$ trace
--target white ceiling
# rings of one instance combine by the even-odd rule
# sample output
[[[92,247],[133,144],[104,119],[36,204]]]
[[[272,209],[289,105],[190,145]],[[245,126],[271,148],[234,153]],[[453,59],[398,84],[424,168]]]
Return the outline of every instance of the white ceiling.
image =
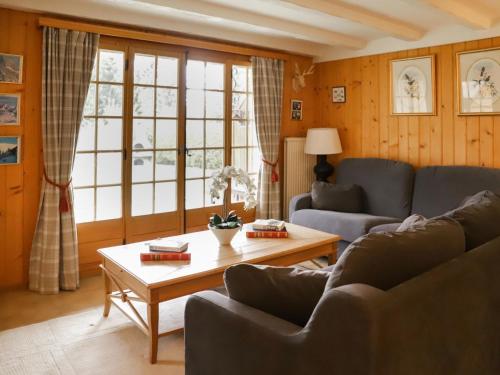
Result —
[[[441,44],[496,36],[500,36],[500,0],[291,0],[0,0],[0,6],[12,8],[72,16],[183,33],[282,50],[314,57],[317,62]]]

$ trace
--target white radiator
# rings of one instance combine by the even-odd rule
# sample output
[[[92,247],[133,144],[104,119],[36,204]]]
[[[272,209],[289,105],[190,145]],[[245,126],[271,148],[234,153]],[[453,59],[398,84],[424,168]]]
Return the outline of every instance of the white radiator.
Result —
[[[289,202],[293,196],[310,191],[314,176],[313,168],[316,163],[316,158],[312,155],[307,155],[304,153],[305,137],[286,137],[284,144],[284,163],[283,214],[284,220],[288,221]]]

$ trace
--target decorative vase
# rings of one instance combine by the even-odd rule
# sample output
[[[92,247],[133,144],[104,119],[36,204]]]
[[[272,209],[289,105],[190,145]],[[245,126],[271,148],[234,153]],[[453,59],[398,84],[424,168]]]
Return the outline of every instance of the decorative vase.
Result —
[[[220,245],[229,245],[231,241],[233,238],[241,228],[240,226],[236,227],[237,228],[226,229],[222,229],[214,227],[209,224],[208,227],[217,239]]]

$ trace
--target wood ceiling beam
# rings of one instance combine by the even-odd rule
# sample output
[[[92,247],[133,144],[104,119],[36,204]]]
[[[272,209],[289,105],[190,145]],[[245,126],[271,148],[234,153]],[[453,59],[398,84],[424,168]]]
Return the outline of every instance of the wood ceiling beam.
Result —
[[[341,1],[335,0],[281,0],[301,7],[315,10],[333,16],[345,19],[377,29],[401,39],[408,40],[420,40],[426,32],[422,29],[404,22],[363,8],[358,6],[348,4]]]
[[[460,20],[473,28],[486,29],[491,28],[498,19],[498,14],[493,10],[481,4],[477,1],[467,0],[468,1],[456,0],[424,0],[424,2],[449,14]]]
[[[364,48],[367,44],[365,40],[340,33],[286,20],[271,16],[245,11],[222,5],[196,0],[138,0],[141,2],[156,5],[162,7],[175,9],[201,15],[229,20],[279,31],[294,35],[300,38],[314,42],[332,46],[339,45],[355,49],[359,49]]]

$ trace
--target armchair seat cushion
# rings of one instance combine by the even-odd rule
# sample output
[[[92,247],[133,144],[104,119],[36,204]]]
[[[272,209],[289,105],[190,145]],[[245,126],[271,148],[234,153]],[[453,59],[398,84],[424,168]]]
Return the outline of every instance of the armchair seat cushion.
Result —
[[[349,213],[333,211],[327,211],[308,209],[305,209],[294,212],[291,218],[292,223],[334,234],[340,235],[344,241],[351,242],[364,235],[373,227],[378,225],[401,222],[400,218],[378,216],[362,213]]]

